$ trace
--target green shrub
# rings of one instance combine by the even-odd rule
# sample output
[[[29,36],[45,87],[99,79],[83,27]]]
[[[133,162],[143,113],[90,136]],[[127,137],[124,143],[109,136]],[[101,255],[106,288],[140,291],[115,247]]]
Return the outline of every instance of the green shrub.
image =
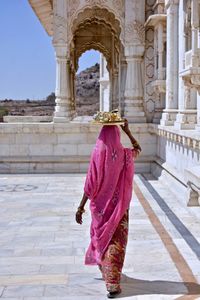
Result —
[[[8,115],[9,111],[8,109],[4,107],[0,107],[0,117],[2,117]]]

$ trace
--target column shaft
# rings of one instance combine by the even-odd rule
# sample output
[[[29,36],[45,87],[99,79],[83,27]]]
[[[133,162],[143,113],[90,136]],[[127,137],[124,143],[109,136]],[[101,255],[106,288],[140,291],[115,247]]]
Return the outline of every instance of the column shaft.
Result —
[[[167,8],[167,59],[166,82],[166,104],[165,109],[162,115],[161,124],[164,125],[173,125],[175,120],[178,106],[178,7],[178,1],[169,1]]]
[[[56,88],[55,92],[56,96],[56,104],[54,116],[54,122],[66,122],[70,120],[71,118],[71,100],[70,71],[70,64],[66,56],[61,49],[59,49],[59,52],[63,52],[56,55]]]
[[[126,78],[125,95],[125,105],[124,114],[129,120],[138,123],[145,122],[146,120],[144,112],[143,103],[143,85],[142,66],[142,62],[143,62],[141,57],[131,56],[127,57],[126,56],[127,66],[127,74]]]
[[[174,126],[177,129],[193,129],[195,128],[196,120],[196,91],[190,87],[186,86],[182,77],[180,75],[179,77],[179,87],[178,108],[178,112]],[[185,59],[186,45],[185,26],[184,21],[185,17],[184,4],[184,0],[180,0],[179,7],[179,62],[179,72],[182,72],[185,67]]]

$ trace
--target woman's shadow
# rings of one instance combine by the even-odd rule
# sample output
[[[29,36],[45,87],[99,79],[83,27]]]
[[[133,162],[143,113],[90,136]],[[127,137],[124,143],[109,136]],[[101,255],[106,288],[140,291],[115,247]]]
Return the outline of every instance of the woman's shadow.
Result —
[[[132,296],[147,295],[159,294],[168,295],[200,295],[200,285],[196,283],[192,282],[179,282],[171,281],[155,280],[153,281],[137,279],[126,276],[128,275],[122,274],[121,280],[121,284],[122,292],[117,298],[123,298]],[[98,280],[102,280],[102,278],[98,278]]]
[[[137,279],[129,277],[123,274],[121,279],[121,283],[122,293],[117,297],[120,298],[141,295],[163,294],[166,295],[178,295],[182,294],[187,295],[200,295],[200,285],[196,283],[190,282],[179,282],[169,281],[155,280],[153,281]]]

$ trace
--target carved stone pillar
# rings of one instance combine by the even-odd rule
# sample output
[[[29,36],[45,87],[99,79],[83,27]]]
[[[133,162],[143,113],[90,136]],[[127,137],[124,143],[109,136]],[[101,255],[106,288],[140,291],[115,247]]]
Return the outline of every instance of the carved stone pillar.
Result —
[[[114,70],[113,75],[113,89],[112,104],[112,109],[117,109],[119,105],[119,83],[118,74],[118,70]]]
[[[123,58],[121,62],[121,71],[120,86],[121,96],[120,94],[121,100],[121,114],[122,116],[124,115],[124,111],[125,95],[125,90],[126,82],[127,68],[127,64],[125,59]]]
[[[161,125],[173,125],[176,118],[177,111],[178,105],[178,62],[178,24],[179,0],[166,0],[167,20],[167,59],[166,82],[166,106],[163,112],[161,121]]]
[[[70,75],[70,63],[67,57],[67,50],[66,46],[62,45],[57,45],[55,46],[56,54],[56,88],[55,92],[56,98],[56,105],[54,115],[54,122],[66,122],[70,120],[71,118],[71,96]]]
[[[196,100],[197,94],[195,90],[190,87],[185,85],[183,79],[180,75],[179,77],[179,84],[178,107],[178,112],[174,126],[177,129],[193,129],[195,128],[196,120]],[[180,74],[181,72],[185,67],[185,60],[186,44],[186,40],[185,17],[186,11],[185,4],[185,0],[180,0],[179,7],[179,33],[178,37],[179,41],[179,70]]]
[[[158,77],[157,75],[158,80],[163,80],[165,77],[163,65],[163,59],[164,43],[164,36],[163,38],[164,32],[163,23],[161,22],[159,22],[157,27],[158,37]]]
[[[191,3],[191,12],[192,14],[191,19],[192,37],[192,65],[197,66],[199,65],[198,47],[199,29],[199,0],[192,0]]]
[[[128,56],[126,57],[127,67],[126,84],[125,89],[125,101],[124,116],[128,118],[128,120],[133,122],[138,123],[146,122],[146,118],[144,113],[143,102],[143,85],[142,68],[142,64],[143,60],[142,60],[141,56],[131,55],[133,56]]]
[[[124,103],[124,116],[130,121],[136,123],[142,123],[146,122],[146,117],[144,111],[144,88],[143,84],[144,76],[144,62],[145,36],[145,30],[144,26],[145,18],[145,0],[126,0],[125,3],[125,55],[127,66],[126,82],[125,86]]]
[[[75,116],[76,118],[76,109],[75,94],[75,83],[76,77],[75,79],[76,74],[74,69],[71,66],[70,75],[70,81],[71,97],[71,111],[73,119]]]
[[[101,53],[100,58],[100,77],[99,81],[100,85],[100,111],[109,111],[110,109],[109,92],[109,75],[108,71],[106,67],[106,60],[105,58]]]
[[[196,129],[200,132],[200,96],[197,92],[197,124],[195,128]]]

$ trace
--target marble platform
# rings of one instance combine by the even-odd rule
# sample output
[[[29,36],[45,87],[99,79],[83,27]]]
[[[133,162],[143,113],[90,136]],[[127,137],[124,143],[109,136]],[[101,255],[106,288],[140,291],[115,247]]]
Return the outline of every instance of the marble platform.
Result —
[[[83,264],[84,254],[89,242],[89,236],[90,214],[87,208],[82,227],[74,222],[74,214],[81,198],[85,176],[81,174],[71,174],[9,175],[0,175],[0,300],[100,300],[107,299],[105,285],[100,276],[98,269],[94,266],[90,267]],[[151,174],[141,174],[135,176],[134,192],[130,210],[130,216],[129,239],[122,279],[122,285],[123,293],[117,299],[200,299],[200,230],[199,207],[184,207],[180,193],[180,199],[169,191],[168,187],[158,181]]]

